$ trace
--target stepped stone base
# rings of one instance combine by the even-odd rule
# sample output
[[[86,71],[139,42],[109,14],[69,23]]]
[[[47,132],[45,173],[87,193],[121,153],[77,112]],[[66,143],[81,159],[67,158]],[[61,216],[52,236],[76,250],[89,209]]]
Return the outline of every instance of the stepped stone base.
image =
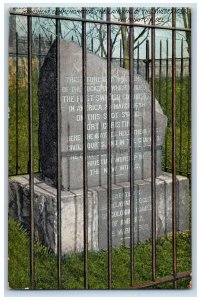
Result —
[[[35,229],[36,235],[43,244],[52,249],[56,254],[57,244],[57,197],[56,199],[57,190],[36,176],[34,182],[34,193]],[[61,196],[61,212],[62,254],[81,251],[83,250],[83,190],[62,191]],[[105,186],[90,188],[88,192],[88,244],[89,250],[98,251],[96,250],[107,249],[107,190]],[[130,234],[130,190],[128,182],[114,184],[112,188],[112,243],[115,248],[121,245],[129,246]],[[135,244],[151,238],[151,181],[149,177],[148,179],[135,181],[134,208],[134,236]],[[164,173],[156,179],[156,217],[157,237],[172,231],[172,174]],[[20,221],[25,228],[29,230],[30,225],[29,210],[29,176],[12,176],[9,181],[9,215]],[[183,231],[189,229],[189,182],[187,178],[182,176],[177,176],[177,231]]]

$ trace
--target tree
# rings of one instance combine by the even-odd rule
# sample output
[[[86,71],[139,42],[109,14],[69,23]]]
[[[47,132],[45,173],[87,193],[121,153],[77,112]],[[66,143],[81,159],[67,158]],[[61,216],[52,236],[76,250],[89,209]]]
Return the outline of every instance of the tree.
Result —
[[[182,8],[182,17],[185,29],[186,28],[191,28],[191,9],[189,8]],[[187,45],[187,50],[189,54],[190,58],[191,56],[191,33],[189,32],[185,32],[186,39]]]
[[[115,50],[118,46],[117,41],[121,40],[123,48],[123,67],[127,69],[129,68],[129,27],[121,25],[112,25],[111,28],[111,53],[113,54]],[[95,47],[94,47],[93,52],[97,54],[102,53],[106,58],[107,54],[106,34],[107,36],[106,26],[103,24],[93,23],[88,25],[87,38],[93,38]],[[140,23],[147,25],[151,24],[151,8],[135,8],[134,11],[134,21]],[[134,40],[134,50],[141,46],[145,42],[149,36],[150,29],[146,27],[139,27],[135,29]],[[119,7],[115,9],[112,9],[112,13],[111,18],[122,22],[128,22],[129,16],[129,11],[128,7]],[[75,37],[76,41],[81,45],[81,37],[82,33],[80,24],[77,22],[73,22],[70,24],[64,23],[63,26],[67,29],[71,31]],[[105,16],[105,11],[96,8],[92,8],[90,13],[87,14],[87,18],[95,20],[97,19],[103,20]],[[164,17],[156,20],[156,25],[163,25],[168,22],[171,16],[171,12]],[[77,17],[80,16],[78,12]]]

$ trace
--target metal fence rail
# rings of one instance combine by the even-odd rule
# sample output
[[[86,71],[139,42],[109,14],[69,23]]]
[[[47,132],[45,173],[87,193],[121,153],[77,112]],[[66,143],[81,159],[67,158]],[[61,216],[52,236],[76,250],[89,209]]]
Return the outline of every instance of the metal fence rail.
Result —
[[[28,33],[28,76],[29,146],[29,166],[28,170],[29,176],[30,200],[30,224],[31,228],[30,241],[30,274],[31,288],[35,290],[35,257],[34,242],[35,238],[34,219],[34,152],[33,129],[33,108],[32,85],[32,18],[38,17],[52,19],[56,21],[56,61],[57,117],[57,281],[58,289],[62,289],[61,248],[61,113],[60,90],[60,20],[81,22],[82,26],[82,83],[83,105],[83,192],[84,196],[83,211],[84,226],[83,230],[84,242],[84,288],[88,289],[89,285],[88,280],[88,194],[87,167],[87,60],[86,27],[86,23],[97,23],[107,25],[107,138],[107,230],[108,260],[108,288],[112,289],[112,216],[112,177],[111,144],[111,35],[111,25],[126,26],[129,28],[129,78],[130,112],[129,145],[130,149],[130,243],[130,287],[138,289],[152,287],[169,282],[173,282],[175,289],[177,280],[191,277],[191,272],[177,273],[177,266],[176,235],[176,205],[177,201],[176,190],[176,173],[178,170],[176,167],[176,35],[177,31],[191,32],[191,28],[182,28],[176,27],[176,9],[172,8],[172,27],[155,25],[155,8],[151,9],[152,24],[147,25],[134,22],[134,10],[132,6],[129,10],[129,22],[119,22],[111,20],[111,15],[110,8],[107,8],[107,16],[106,20],[91,20],[86,18],[86,8],[82,8],[82,18],[75,18],[60,16],[58,7],[56,15],[39,15],[31,13],[31,8],[25,13],[10,12],[11,15],[22,16],[27,17]],[[151,79],[151,192],[152,214],[152,281],[138,286],[134,284],[135,273],[134,256],[134,202],[134,161],[133,157],[134,151],[134,104],[132,100],[134,97],[134,59],[133,55],[134,43],[134,27],[142,27],[150,28],[151,32],[151,60],[149,58],[149,41],[146,45],[146,78],[148,82]],[[172,129],[172,167],[171,165],[173,183],[172,194],[172,233],[172,255],[173,259],[172,272],[168,277],[160,278],[156,278],[156,127],[155,123],[156,119],[155,107],[156,89],[156,77],[155,68],[156,64],[155,49],[156,29],[164,30],[168,30],[172,32]],[[19,174],[19,163],[18,158],[19,154],[18,145],[18,134],[19,130],[18,126],[19,80],[18,82],[19,66],[18,36],[16,33],[16,143],[16,174]],[[166,82],[166,109],[167,111],[169,62],[168,57],[168,40],[166,46],[167,57],[165,58]],[[160,43],[159,76],[160,83],[162,75],[162,43]],[[183,79],[183,41],[181,47],[181,69],[180,78]],[[39,38],[39,67],[42,63],[41,42]],[[188,158],[190,155],[190,132],[188,138]],[[183,133],[181,129],[180,142],[180,154],[182,150],[181,142]],[[159,102],[161,102],[161,86],[159,83]],[[164,159],[166,163],[165,168],[167,171],[167,153],[165,152]],[[151,62],[151,78],[149,76],[149,64]],[[181,90],[180,98],[181,108],[183,95]],[[188,109],[190,114],[190,90]],[[137,68],[139,71],[139,51],[138,58]],[[189,165],[189,157],[187,163],[187,174]],[[120,55],[120,66],[123,61]],[[190,57],[189,59],[189,73],[190,71]],[[182,110],[180,116],[182,122]]]

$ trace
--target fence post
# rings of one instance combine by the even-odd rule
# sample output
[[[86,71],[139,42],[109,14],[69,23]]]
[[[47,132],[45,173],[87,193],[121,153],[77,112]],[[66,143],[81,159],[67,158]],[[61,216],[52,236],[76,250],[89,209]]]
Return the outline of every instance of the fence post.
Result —
[[[101,46],[101,56],[103,59],[103,51]]]
[[[91,51],[93,52],[94,51],[93,46],[93,38],[91,38]]]
[[[29,116],[29,179],[30,201],[30,221],[31,225],[30,240],[30,260],[31,288],[35,290],[35,262],[34,239],[35,235],[34,220],[34,146],[33,123],[33,108],[32,85],[32,18],[31,15],[27,16],[28,36],[28,94]],[[31,13],[31,8],[28,8],[28,14],[32,14]]]
[[[129,80],[130,112],[130,126],[129,130],[130,156],[130,286],[133,287],[134,281],[134,166],[134,112],[134,61],[133,57],[134,39],[134,30],[133,26],[130,26],[129,31]],[[129,8],[129,21],[133,24],[134,19],[133,14],[134,10],[133,8]]]
[[[182,132],[183,134],[182,129],[182,114],[183,98],[183,39],[182,37],[181,44],[181,53],[180,64],[181,62],[180,68],[181,66],[180,75],[180,151],[179,168],[179,172],[181,175],[182,171],[181,173],[182,168],[181,164],[182,160],[181,158],[182,150]]]
[[[168,38],[166,41],[166,107],[165,105],[166,111],[166,117],[168,114],[168,81],[169,65],[169,51],[168,46],[169,48],[168,42]],[[164,168],[166,172],[167,170],[167,137],[165,140],[165,164]]]
[[[41,49],[41,36],[39,33],[39,71],[41,68],[42,63],[41,60],[41,54],[42,56]]]
[[[83,203],[83,207],[84,233],[84,288],[88,290],[88,179],[87,156],[87,61],[86,38],[86,22],[82,20],[82,82],[83,104],[83,192],[84,196]],[[82,19],[85,20],[86,18],[86,8],[82,8]]]
[[[112,60],[112,50],[113,46],[112,39],[111,37],[110,43],[110,47],[111,51],[110,49],[111,53],[110,52],[111,62]]]
[[[57,127],[57,281],[58,289],[61,289],[61,114],[60,93],[60,33],[61,35],[60,26],[60,18],[56,19],[56,109],[57,113],[56,117]],[[56,15],[59,16],[59,9],[57,6],[56,11]]]
[[[120,40],[120,68],[122,65],[122,40]]]
[[[173,231],[172,238],[172,242],[173,246],[172,250],[173,260],[173,272],[174,278],[175,278],[177,271],[177,263],[176,242],[176,202],[177,198],[176,191],[176,31],[174,28],[172,31],[172,233]],[[176,9],[174,6],[172,9],[172,27],[176,27]],[[175,279],[174,284],[174,288],[176,288],[177,284]]]
[[[19,156],[18,145],[18,113],[19,109],[18,105],[19,89],[19,85],[18,81],[19,75],[19,60],[18,62],[19,56],[18,57],[19,45],[18,34],[16,31],[16,174],[18,174],[19,166],[19,159],[18,154]]]
[[[101,124],[100,120],[98,124],[99,138],[99,186],[101,186]]]
[[[190,175],[192,174],[189,174],[189,159],[191,151],[190,150],[191,131],[191,58],[189,55],[189,76],[188,93],[188,146],[187,163],[187,174]],[[189,176],[190,180],[190,184],[191,182],[191,176]]]
[[[140,69],[139,62],[139,47],[140,49],[139,40],[138,42],[137,55],[137,74],[139,74],[139,67]]]
[[[145,64],[146,68],[146,80],[149,84],[149,40],[146,40],[146,60]]]
[[[112,174],[111,159],[111,26],[110,22],[111,18],[111,12],[110,8],[107,8],[107,22],[108,20],[107,29],[107,137],[108,135],[107,142],[107,226],[108,232],[107,230],[108,255],[108,288],[111,289],[112,287],[112,214],[111,210],[112,206],[112,182],[111,178]]]
[[[39,34],[39,49],[38,53],[39,59],[39,75],[40,73],[42,63],[41,58],[42,58],[42,54],[41,51],[42,53],[41,48],[41,34]],[[38,170],[40,173],[40,157],[38,157]]]
[[[160,53],[159,68],[159,102],[161,105],[161,84],[162,70],[162,42],[160,39]]]
[[[152,60],[151,69],[151,103],[151,192],[152,214],[152,280],[155,281],[156,277],[156,186],[155,182],[156,178],[156,135],[155,102],[155,28],[151,28],[151,62]],[[152,25],[155,25],[155,9],[153,6],[151,9],[151,13]],[[149,63],[149,60],[146,61]]]

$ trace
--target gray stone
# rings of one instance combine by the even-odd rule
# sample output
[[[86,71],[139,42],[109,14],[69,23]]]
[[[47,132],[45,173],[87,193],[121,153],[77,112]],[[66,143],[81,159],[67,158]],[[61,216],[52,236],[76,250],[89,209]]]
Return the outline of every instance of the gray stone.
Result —
[[[36,235],[43,244],[50,248],[56,253],[57,245],[57,205],[56,188],[47,184],[42,180],[35,178],[34,195],[35,227]],[[62,190],[61,205],[61,223],[62,245],[62,254],[83,251],[83,189],[70,192]],[[102,249],[107,250],[107,193],[106,186],[90,188],[88,192],[88,239],[89,250],[97,251]],[[126,182],[112,185],[112,247],[118,247],[122,245],[129,247],[130,239],[130,191],[129,182]],[[136,244],[142,241],[149,240],[151,236],[151,178],[144,180],[136,180],[134,185],[135,189],[134,200],[134,240]],[[157,237],[162,236],[172,231],[172,174],[164,173],[156,179],[156,225]],[[9,182],[9,215],[20,221],[25,228],[29,229],[30,220],[29,215],[29,205],[30,205],[28,176],[17,176],[11,178]],[[189,183],[187,178],[181,176],[177,176],[177,231],[184,231],[189,229]]]
[[[34,178],[34,206],[35,234],[44,245],[51,249],[56,253],[57,249],[57,190],[53,187],[40,180],[41,179]],[[82,190],[76,190],[72,193],[67,191],[62,191],[61,200],[61,222],[62,244],[62,254],[74,252],[78,252],[83,250],[83,195]],[[30,229],[30,218],[29,211],[30,205],[29,182],[28,175],[24,176],[18,176],[10,178],[9,183],[9,215],[20,222],[29,231]],[[89,250],[98,250],[98,245],[97,235],[98,229],[98,210],[97,195],[95,191],[89,191],[88,196],[88,228]]]
[[[82,166],[83,158],[83,140],[82,136],[83,132],[82,121],[82,50],[77,44],[61,40],[60,51],[60,75],[61,109],[61,148],[62,188],[70,190],[82,188],[83,182],[83,170]],[[88,115],[87,128],[88,166],[88,187],[106,184],[107,172],[107,117],[106,72],[107,68],[106,64],[106,60],[100,58],[93,54],[88,52],[87,57],[87,111]],[[56,88],[55,84],[56,80],[56,62],[55,57],[56,53],[55,42],[49,52],[45,60],[41,71],[39,83],[39,146],[41,167],[43,175],[55,182],[56,174],[56,148],[57,144],[56,133]],[[126,182],[129,178],[129,74],[128,70],[112,65],[112,108],[112,177],[113,183]],[[135,73],[134,80],[134,114],[135,118],[134,133],[134,141],[135,153],[133,158],[135,165],[135,179],[142,179],[150,177],[151,173],[151,94],[147,82],[140,76]],[[161,175],[161,153],[166,127],[167,119],[156,99],[157,157],[157,175]]]
[[[129,246],[130,240],[130,184],[127,182],[112,186],[112,246]],[[135,181],[134,190],[135,188],[134,199],[134,239],[135,243],[151,239],[152,235],[151,231],[152,225],[152,215],[151,192],[151,178]],[[157,237],[164,235],[172,231],[172,174],[164,173],[156,179],[156,231]],[[176,207],[177,213],[177,231],[189,230],[189,180],[185,177],[177,176],[177,203]],[[107,191],[105,186],[96,189],[98,192],[99,214],[99,249],[107,249],[107,241],[106,237],[107,227]]]

